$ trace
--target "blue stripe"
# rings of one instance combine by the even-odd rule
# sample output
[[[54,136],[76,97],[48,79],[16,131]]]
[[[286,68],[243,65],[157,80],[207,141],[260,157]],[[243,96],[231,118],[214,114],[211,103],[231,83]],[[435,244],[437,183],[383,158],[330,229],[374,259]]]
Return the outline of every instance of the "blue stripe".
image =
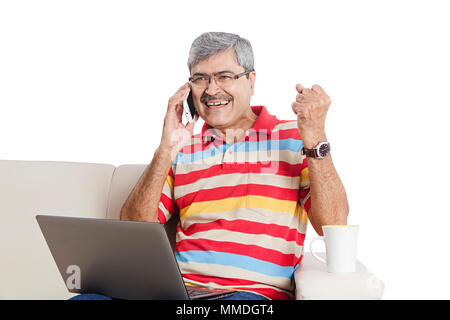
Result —
[[[289,150],[293,152],[300,152],[303,146],[303,141],[295,139],[290,138],[286,139],[277,140],[255,141],[247,141],[233,144],[232,149],[235,152],[245,152],[262,151],[285,150]],[[215,156],[218,154],[222,154],[227,151],[228,144],[224,145],[220,145],[217,147],[213,147],[206,149],[208,150],[194,152],[190,154],[186,154],[179,152],[173,164],[173,165],[180,164],[186,164]]]
[[[293,267],[280,266],[274,263],[268,262],[242,255],[212,251],[201,251],[194,250],[190,251],[175,252],[175,254],[177,261],[184,262],[191,262],[222,265],[227,266],[231,266],[263,274],[270,276],[291,278],[294,271]]]
[[[224,145],[219,145],[217,148],[215,147],[208,148],[207,150],[194,152],[190,154],[186,154],[179,152],[174,162],[174,165],[179,164],[184,164],[194,162],[202,159],[206,159],[212,157],[213,157],[218,154],[223,154],[226,150],[226,146]]]

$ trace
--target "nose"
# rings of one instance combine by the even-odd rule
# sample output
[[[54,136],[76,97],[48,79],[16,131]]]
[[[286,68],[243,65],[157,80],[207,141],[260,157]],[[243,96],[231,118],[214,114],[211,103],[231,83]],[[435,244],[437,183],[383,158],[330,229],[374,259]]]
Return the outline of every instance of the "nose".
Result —
[[[205,91],[207,94],[212,96],[213,95],[221,90],[219,86],[217,84],[214,77],[211,77],[211,78],[207,87]]]

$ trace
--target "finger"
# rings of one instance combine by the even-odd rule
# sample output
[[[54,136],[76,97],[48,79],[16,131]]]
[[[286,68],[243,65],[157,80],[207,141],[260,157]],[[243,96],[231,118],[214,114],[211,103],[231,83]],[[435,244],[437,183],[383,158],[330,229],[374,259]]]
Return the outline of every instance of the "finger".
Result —
[[[180,90],[184,89],[188,87],[190,87],[189,82],[187,82],[182,86],[181,85]]]
[[[177,104],[175,107],[175,111],[177,120],[178,122],[182,123],[183,109],[183,105]]]
[[[300,93],[302,93],[302,92],[304,88],[301,84],[297,84],[296,86],[296,90]]]
[[[304,95],[310,95],[312,92],[313,91],[309,88],[303,88],[302,93]]]
[[[189,83],[185,83],[182,87],[180,87],[177,91],[172,97],[172,98],[177,99],[182,99],[185,95],[187,98],[188,93],[190,92],[190,88]]]
[[[314,84],[312,87],[312,91],[313,91],[319,94],[325,94],[325,92],[321,86],[317,84]]]
[[[302,102],[307,100],[307,96],[303,94],[297,94],[296,99],[297,102]]]
[[[168,111],[170,110],[174,110],[175,108],[178,104],[182,104],[187,98],[190,91],[190,88],[189,83],[186,83],[186,84],[179,88],[177,92],[169,99],[168,107]]]
[[[305,105],[295,102],[293,103],[292,104],[292,108],[294,112],[297,116],[298,118],[303,120],[310,119],[311,112],[310,108],[306,107],[305,106]]]
[[[298,116],[299,112],[300,114],[303,108],[303,105],[297,102],[293,102],[291,105],[293,111],[294,111]]]
[[[186,99],[191,89],[190,88],[189,84],[188,83],[186,84],[180,88],[174,96],[177,100],[181,100],[182,101]]]

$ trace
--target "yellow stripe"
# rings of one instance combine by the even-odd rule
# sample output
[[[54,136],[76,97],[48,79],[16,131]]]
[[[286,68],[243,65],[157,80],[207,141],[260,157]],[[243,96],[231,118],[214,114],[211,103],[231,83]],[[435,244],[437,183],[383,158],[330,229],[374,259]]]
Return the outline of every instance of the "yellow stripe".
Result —
[[[301,172],[301,177],[300,182],[301,184],[306,181],[309,180],[309,172],[308,168],[304,168]]]
[[[308,223],[308,216],[306,210],[305,211],[304,207],[300,207],[301,212],[300,219],[302,222],[307,223]]]
[[[188,286],[200,287],[201,286],[193,283],[188,282],[184,282],[185,285]]]
[[[174,186],[174,179],[169,175],[168,174],[165,182],[172,190]]]
[[[296,201],[281,200],[268,197],[253,195],[246,195],[248,196],[225,198],[227,199],[208,201],[196,202],[184,208],[180,212],[180,218],[183,219],[200,213],[213,212],[222,212],[235,210],[239,208],[244,208],[248,207],[255,208],[259,208],[274,211],[292,213],[294,216],[300,216],[301,221],[308,222],[306,212]],[[303,210],[300,215],[300,210]]]

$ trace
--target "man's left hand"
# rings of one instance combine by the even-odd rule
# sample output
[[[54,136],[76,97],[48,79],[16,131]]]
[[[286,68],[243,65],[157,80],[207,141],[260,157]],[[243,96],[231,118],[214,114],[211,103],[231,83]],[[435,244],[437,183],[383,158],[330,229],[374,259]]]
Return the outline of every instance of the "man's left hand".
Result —
[[[313,144],[320,142],[318,141],[314,141],[325,135],[325,131],[324,129],[327,112],[331,103],[331,99],[320,86],[316,84],[311,87],[311,89],[303,87],[301,84],[297,84],[296,89],[298,93],[296,97],[296,101],[292,103],[292,110],[297,114],[298,126],[299,131],[304,141]]]

